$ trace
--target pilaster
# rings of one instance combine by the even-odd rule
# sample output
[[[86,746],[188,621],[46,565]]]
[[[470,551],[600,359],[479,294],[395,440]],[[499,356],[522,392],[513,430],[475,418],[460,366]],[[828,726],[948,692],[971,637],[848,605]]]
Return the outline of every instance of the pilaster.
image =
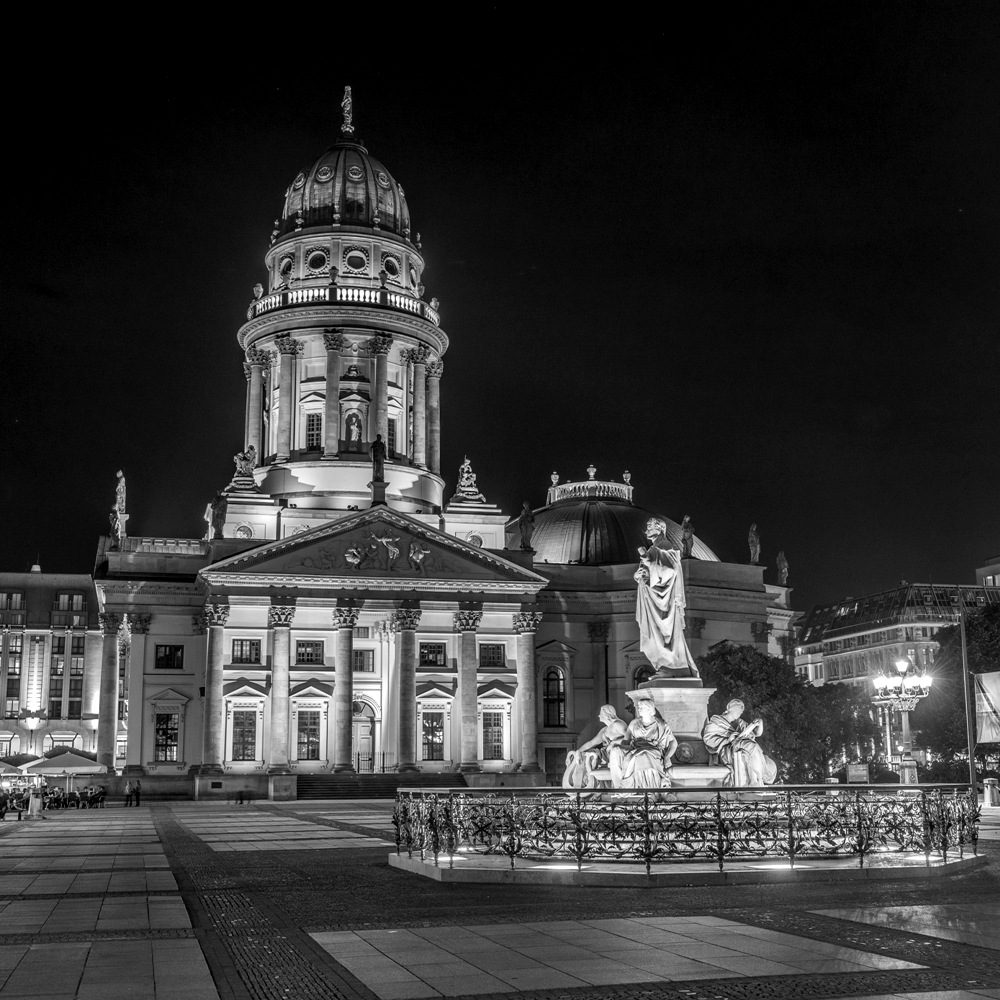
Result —
[[[460,642],[457,697],[459,712],[460,742],[460,772],[465,773],[475,773],[481,770],[478,754],[478,661],[476,645],[476,634],[484,613],[478,610],[460,610],[454,614],[454,628],[460,635]]]

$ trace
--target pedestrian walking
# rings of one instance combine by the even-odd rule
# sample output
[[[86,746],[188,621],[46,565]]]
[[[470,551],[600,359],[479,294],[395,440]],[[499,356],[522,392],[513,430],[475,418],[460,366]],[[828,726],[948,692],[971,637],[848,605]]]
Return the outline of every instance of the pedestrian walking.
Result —
[[[136,780],[134,787],[135,806],[139,807],[141,796],[141,781]]]
[[[125,799],[124,805],[129,808],[133,803],[134,791],[134,787],[130,779],[128,780],[124,789]]]

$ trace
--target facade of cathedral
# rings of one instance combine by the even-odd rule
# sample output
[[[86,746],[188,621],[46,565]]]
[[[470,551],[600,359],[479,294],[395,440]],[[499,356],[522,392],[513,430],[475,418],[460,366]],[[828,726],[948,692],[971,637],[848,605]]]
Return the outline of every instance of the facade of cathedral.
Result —
[[[87,658],[83,688],[92,694],[78,749],[97,749],[98,761],[134,774],[180,779],[194,773],[199,795],[219,792],[235,780],[267,776],[272,795],[294,795],[294,776],[318,772],[461,771],[469,783],[559,781],[566,752],[591,731],[602,703],[626,709],[627,693],[652,672],[638,646],[634,574],[648,519],[659,516],[679,549],[683,543],[679,524],[635,505],[631,477],[552,482],[544,505],[513,520],[480,494],[470,460],[463,462],[453,494],[447,497],[441,466],[441,400],[445,354],[449,347],[435,299],[424,298],[424,263],[402,188],[356,137],[347,115],[336,143],[292,180],[265,259],[266,271],[237,335],[246,373],[245,439],[232,482],[208,505],[203,539],[130,537],[122,480],[111,533],[98,543],[88,640],[98,651]],[[684,562],[688,640],[695,657],[723,639],[777,653],[795,618],[787,587],[763,583],[763,566],[722,562],[696,537]],[[62,633],[51,623],[44,642],[56,643]]]

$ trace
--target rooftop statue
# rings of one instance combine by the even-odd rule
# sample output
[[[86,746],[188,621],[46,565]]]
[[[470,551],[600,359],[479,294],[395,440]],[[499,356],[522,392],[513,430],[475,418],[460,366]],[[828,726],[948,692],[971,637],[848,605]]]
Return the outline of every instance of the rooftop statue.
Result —
[[[757,524],[753,523],[750,527],[748,535],[748,543],[750,550],[750,561],[752,565],[759,565],[761,547],[759,535],[757,531]]]
[[[236,468],[234,479],[240,479],[253,478],[253,471],[256,465],[256,450],[255,446],[251,445],[244,451],[238,453],[232,457]]]
[[[341,127],[341,132],[346,135],[350,135],[354,133],[353,120],[353,103],[351,87],[346,85],[341,103],[341,107],[343,114],[343,123]]]
[[[371,444],[370,451],[370,456],[372,460],[374,482],[385,482],[384,473],[384,467],[386,455],[386,446],[382,439],[382,435],[377,433],[376,440]]]
[[[456,494],[452,497],[452,501],[462,502],[485,503],[485,498],[478,488],[476,481],[477,477],[472,471],[471,463],[467,455],[460,466]]]
[[[666,535],[666,523],[654,517],[647,522],[646,535],[652,545],[638,548],[641,563],[634,576],[638,583],[636,617],[640,633],[640,649],[654,667],[659,677],[698,677],[699,673],[687,645],[684,634],[686,600],[680,551],[671,547]]]
[[[112,507],[109,515],[109,519],[111,530],[112,544],[111,548],[114,550],[120,549],[122,545],[123,533],[123,529],[117,506]]]
[[[728,785],[738,787],[759,787],[775,783],[778,769],[774,761],[765,755],[755,739],[763,732],[763,721],[758,718],[749,724],[740,718],[745,707],[741,700],[733,699],[728,704],[723,714],[713,716],[707,720],[703,728],[702,739],[709,752],[718,755],[720,762],[729,769]]]
[[[682,558],[693,558],[693,544],[694,538],[693,529],[689,515],[685,515],[681,527],[681,542],[682,546],[681,551]]]
[[[118,470],[116,474],[117,475],[116,494],[116,508],[119,513],[125,513],[126,509],[126,481],[122,470]]]
[[[523,503],[522,510],[518,518],[518,522],[521,540],[521,549],[524,551],[533,551],[531,545],[531,540],[534,528],[534,516],[529,501],[525,500]]]
[[[783,550],[780,550],[777,556],[776,562],[778,570],[778,578],[780,586],[787,586],[789,569],[788,562]]]
[[[609,749],[609,765],[613,787],[635,789],[658,788],[670,787],[671,758],[679,745],[667,723],[657,717],[654,703],[648,699],[640,699],[636,705],[637,718],[628,724],[624,738]]]

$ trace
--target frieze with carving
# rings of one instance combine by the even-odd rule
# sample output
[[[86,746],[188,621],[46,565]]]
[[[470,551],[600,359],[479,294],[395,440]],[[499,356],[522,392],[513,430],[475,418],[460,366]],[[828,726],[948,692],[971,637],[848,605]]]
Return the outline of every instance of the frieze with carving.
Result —
[[[138,614],[130,613],[128,617],[131,631],[135,635],[144,635],[148,634],[151,624],[152,614]]]

